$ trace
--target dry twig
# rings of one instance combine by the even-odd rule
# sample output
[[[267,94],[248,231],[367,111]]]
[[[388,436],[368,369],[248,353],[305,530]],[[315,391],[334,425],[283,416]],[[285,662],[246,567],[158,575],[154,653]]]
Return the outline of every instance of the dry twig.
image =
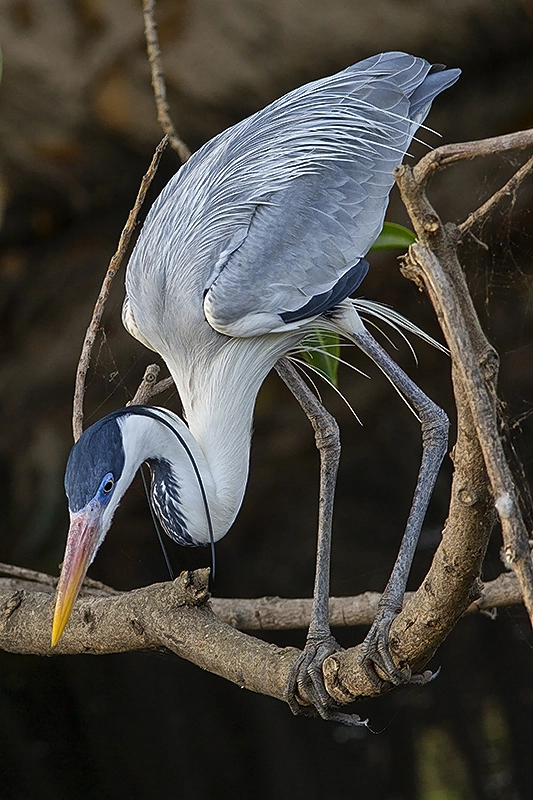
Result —
[[[166,135],[156,149],[147,173],[143,177],[135,203],[129,215],[120,237],[116,252],[111,259],[94,308],[91,320],[84,339],[76,374],[72,421],[74,441],[78,440],[83,431],[83,405],[86,377],[89,367],[93,347],[101,321],[112,282],[122,262],[134,230],[138,214],[144,202],[149,187],[152,181],[167,143]]]
[[[143,0],[143,13],[148,56],[151,69],[151,77],[158,120],[164,132],[169,138],[171,146],[177,153],[182,163],[186,162],[191,154],[190,150],[178,135],[171,119],[169,106],[167,100],[165,78],[161,63],[161,56],[155,19],[155,0]]]
[[[452,164],[462,160],[466,160],[493,155],[498,155],[513,150],[523,150],[533,145],[533,128],[508,134],[475,141],[444,145],[428,152],[413,168],[414,181],[421,186],[425,185],[431,176],[436,172]]]
[[[162,68],[155,15],[155,0],[143,0],[143,11],[147,51],[151,69],[152,83],[159,122],[165,134],[164,138],[157,148],[149,168],[143,179],[133,208],[122,232],[116,252],[112,258],[103,282],[83,344],[76,375],[72,422],[74,441],[78,440],[83,431],[83,404],[86,376],[89,368],[92,350],[104,311],[111,284],[120,266],[130,241],[137,217],[157,168],[163,151],[168,140],[183,164],[190,156],[190,151],[177,133],[171,119],[167,100],[164,73]],[[145,403],[152,397],[172,386],[172,379],[166,379],[157,385],[152,384],[149,366],[134,397],[135,403]]]
[[[161,368],[155,364],[151,364],[146,369],[142,380],[132,400],[127,403],[127,406],[134,405],[139,405],[148,403],[152,398],[165,391],[173,387],[174,383],[172,378],[168,377],[157,382],[157,378]]]
[[[458,226],[460,233],[463,234],[470,231],[473,226],[478,224],[492,213],[500,202],[507,197],[512,196],[523,181],[533,170],[533,156],[528,159],[506,183],[501,189],[496,192],[481,206],[467,217],[465,221]]]

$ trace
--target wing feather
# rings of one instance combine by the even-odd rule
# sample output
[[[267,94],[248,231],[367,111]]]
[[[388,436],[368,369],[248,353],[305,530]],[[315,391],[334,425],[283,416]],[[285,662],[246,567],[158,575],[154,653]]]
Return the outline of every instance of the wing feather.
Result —
[[[164,314],[175,314],[181,305],[196,304],[216,330],[230,335],[249,336],[279,329],[287,319],[295,320],[302,308],[321,314],[327,295],[337,303],[355,289],[367,270],[357,268],[381,230],[396,165],[400,162],[435,96],[458,79],[459,70],[434,71],[426,60],[401,53],[387,53],[369,58],[337,74],[303,86],[214,138],[198,151],[171,180],[150,211],[128,268],[127,289],[140,331],[158,317],[160,328],[171,323]],[[138,309],[142,291],[139,286],[149,281],[158,297],[148,314]],[[412,115],[412,97],[416,107]]]

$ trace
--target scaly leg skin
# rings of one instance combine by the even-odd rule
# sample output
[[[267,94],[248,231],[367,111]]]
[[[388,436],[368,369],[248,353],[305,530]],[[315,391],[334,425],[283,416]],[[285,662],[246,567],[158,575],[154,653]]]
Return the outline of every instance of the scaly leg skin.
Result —
[[[331,534],[334,496],[340,452],[340,441],[338,425],[305,384],[287,359],[281,359],[276,366],[276,370],[298,401],[312,424],[320,457],[320,494],[316,569],[311,620],[304,650],[292,666],[285,692],[285,698],[294,714],[315,714],[315,710],[324,719],[348,725],[366,725],[368,721],[362,721],[359,716],[340,712],[325,687],[322,666],[326,658],[341,649],[332,634],[329,625],[329,589]],[[313,707],[303,706],[297,699],[298,690],[312,701]]]
[[[389,647],[389,633],[392,622],[401,610],[409,574],[423,522],[441,463],[447,450],[449,421],[445,413],[419,389],[364,328],[351,336],[354,341],[381,369],[414,412],[421,423],[423,454],[410,512],[396,561],[384,592],[379,602],[377,616],[362,645],[359,661],[374,684],[378,687],[382,682],[381,674],[390,682],[396,685],[404,683],[425,683],[436,677],[429,671],[413,676],[410,669],[400,670],[392,659]]]

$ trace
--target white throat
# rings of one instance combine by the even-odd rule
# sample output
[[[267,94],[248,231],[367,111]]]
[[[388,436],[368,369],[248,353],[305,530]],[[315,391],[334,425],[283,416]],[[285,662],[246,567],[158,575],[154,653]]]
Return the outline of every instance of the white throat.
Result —
[[[211,353],[203,352],[196,362],[192,359],[177,359],[178,363],[168,358],[167,364],[174,379],[183,404],[184,415],[188,428],[184,426],[203,466],[209,476],[209,502],[212,506],[216,539],[222,538],[232,524],[242,503],[248,476],[253,414],[257,393],[266,376],[275,363],[290,347],[286,334],[282,336],[273,335],[251,339],[225,338],[221,347],[220,339]],[[303,334],[295,331],[294,343],[301,339]]]
[[[122,475],[116,487],[117,496],[121,497],[143,462],[147,461],[153,465],[160,465],[159,469],[152,470],[154,475],[162,472],[163,466],[169,482],[176,491],[162,496],[170,512],[183,519],[186,536],[193,540],[186,543],[208,544],[210,540],[210,519],[212,526],[214,540],[219,539],[224,535],[232,521],[230,509],[224,508],[218,501],[212,476],[203,454],[185,423],[171,411],[157,407],[150,407],[149,412],[152,416],[134,413],[118,418],[125,444],[125,461]],[[162,504],[155,508],[166,531],[175,539],[160,512],[164,510]],[[161,490],[152,500],[162,498]]]

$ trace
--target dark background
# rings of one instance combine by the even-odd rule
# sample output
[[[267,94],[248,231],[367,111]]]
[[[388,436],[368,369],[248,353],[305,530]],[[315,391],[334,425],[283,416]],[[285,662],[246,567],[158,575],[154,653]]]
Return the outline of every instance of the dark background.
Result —
[[[497,615],[462,620],[433,661],[443,669],[437,681],[423,688],[408,687],[356,707],[377,733],[292,716],[282,703],[245,692],[174,657],[144,653],[99,657],[36,658],[0,653],[0,799],[26,800],[56,798],[132,800],[166,795],[188,798],[330,798],[336,794],[380,800],[529,799],[532,795],[533,641],[521,608]],[[141,12],[134,0],[3,0],[0,6],[0,36],[5,62],[0,94],[1,173],[0,334],[0,559],[57,574],[68,524],[61,478],[70,445],[71,392],[79,350],[98,288],[159,134],[144,53]],[[297,85],[385,49],[402,49],[464,69],[460,83],[437,100],[429,122],[448,142],[495,135],[533,125],[533,7],[525,0],[446,1],[260,0],[168,0],[159,4],[160,33],[173,117],[182,136],[194,150],[210,136]],[[309,425],[279,379],[270,375],[258,398],[249,488],[237,523],[217,548],[218,596],[310,596],[313,579],[318,467]],[[322,396],[341,424],[344,447],[335,520],[332,592],[341,596],[383,588],[396,553],[414,485],[420,451],[418,425],[391,388],[357,353],[347,356],[373,376],[371,381],[341,369],[341,388],[365,424],[360,428],[342,401],[325,389]],[[531,181],[476,233],[489,250],[469,239],[461,253],[480,316],[502,358],[501,385],[509,445],[524,495],[531,470],[532,308]],[[125,498],[90,575],[120,589],[167,579],[140,484],[136,482]],[[120,313],[123,291],[120,278],[106,310],[104,334],[97,344],[85,407],[87,424],[128,401],[152,356],[121,329]],[[510,175],[520,159],[509,156],[455,166],[433,182],[431,196],[444,220],[460,221]],[[438,334],[427,299],[399,275],[395,253],[371,255],[372,269],[361,290],[364,296],[390,304],[434,335]],[[417,342],[419,366],[399,341],[397,358],[424,390],[453,415],[448,358]],[[411,582],[414,589],[427,568],[446,515],[451,467],[447,458],[427,518]],[[170,548],[176,569],[208,564],[208,553]],[[167,152],[151,192],[151,201],[177,167],[177,156]],[[497,530],[484,568],[487,579],[501,571]],[[280,644],[303,645],[303,631],[267,636]],[[364,629],[337,631],[344,646],[362,641]],[[406,223],[405,213],[394,194],[388,219]],[[159,400],[180,411],[174,392]]]

